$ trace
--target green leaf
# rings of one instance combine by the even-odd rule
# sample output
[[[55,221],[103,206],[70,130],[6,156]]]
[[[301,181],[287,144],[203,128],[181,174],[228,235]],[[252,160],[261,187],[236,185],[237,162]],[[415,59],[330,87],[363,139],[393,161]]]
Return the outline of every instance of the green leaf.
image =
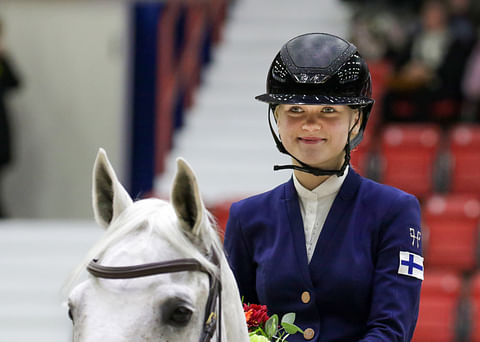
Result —
[[[250,342],[269,342],[269,339],[263,336],[257,335],[251,335],[249,338]]]
[[[287,322],[282,322],[281,324],[282,326],[289,335],[294,334],[298,332],[304,333],[303,332],[300,328],[293,324],[291,324]]]
[[[265,324],[265,331],[268,336],[266,337],[270,338],[275,335],[278,325],[278,315],[275,314],[269,318]]]
[[[295,313],[291,312],[292,313],[288,313],[283,316],[281,321],[282,323],[284,322],[292,324],[294,323],[296,315]]]

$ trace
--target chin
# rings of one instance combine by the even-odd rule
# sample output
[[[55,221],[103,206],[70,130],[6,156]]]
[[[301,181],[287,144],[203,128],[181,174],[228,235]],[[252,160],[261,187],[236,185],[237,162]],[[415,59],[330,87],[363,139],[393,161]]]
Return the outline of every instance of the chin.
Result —
[[[318,161],[318,158],[317,160],[313,160],[307,161],[302,160],[302,161],[311,166],[317,168],[325,170],[337,170],[341,168],[343,164],[343,160],[342,163],[334,163],[327,161],[321,160],[323,161]]]

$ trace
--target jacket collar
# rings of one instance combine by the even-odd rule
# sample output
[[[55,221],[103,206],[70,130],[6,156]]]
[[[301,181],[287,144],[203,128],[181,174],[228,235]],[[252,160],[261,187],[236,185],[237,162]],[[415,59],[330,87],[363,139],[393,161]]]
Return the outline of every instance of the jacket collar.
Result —
[[[354,196],[357,191],[361,181],[361,176],[355,172],[353,168],[349,167],[347,176],[339,190],[338,196],[346,200]],[[298,195],[294,184],[293,175],[292,175],[291,179],[285,183],[285,187],[284,198],[286,200],[294,200],[298,201]]]
[[[312,190],[305,188],[296,177],[295,173],[293,173],[292,177],[295,188],[298,195],[300,199],[303,203],[310,200],[315,200],[332,195],[338,193],[339,190],[349,172],[349,167],[347,166],[345,173],[341,176],[331,176],[322,183]]]

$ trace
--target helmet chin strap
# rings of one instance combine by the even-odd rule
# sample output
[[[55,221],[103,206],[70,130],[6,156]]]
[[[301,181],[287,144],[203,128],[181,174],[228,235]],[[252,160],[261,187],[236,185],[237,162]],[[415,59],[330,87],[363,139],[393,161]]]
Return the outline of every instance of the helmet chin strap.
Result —
[[[291,169],[312,174],[316,176],[325,176],[336,175],[339,177],[343,176],[346,169],[350,162],[350,135],[358,122],[359,117],[353,127],[349,130],[347,138],[347,143],[344,148],[345,154],[344,162],[340,169],[336,170],[327,170],[313,167],[303,162],[288,152],[281,141],[278,137],[272,126],[270,115],[271,110],[271,106],[269,106],[268,113],[268,120],[271,133],[276,144],[277,148],[280,152],[288,155],[298,162],[301,165],[274,165],[273,169],[275,171],[287,169]]]

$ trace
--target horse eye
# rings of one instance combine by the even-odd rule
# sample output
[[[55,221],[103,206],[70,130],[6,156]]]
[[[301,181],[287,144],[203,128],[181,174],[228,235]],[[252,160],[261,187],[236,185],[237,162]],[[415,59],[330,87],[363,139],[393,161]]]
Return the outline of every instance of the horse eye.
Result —
[[[188,324],[192,316],[193,312],[191,309],[185,306],[179,306],[172,311],[169,318],[169,323],[176,326],[184,326]]]

